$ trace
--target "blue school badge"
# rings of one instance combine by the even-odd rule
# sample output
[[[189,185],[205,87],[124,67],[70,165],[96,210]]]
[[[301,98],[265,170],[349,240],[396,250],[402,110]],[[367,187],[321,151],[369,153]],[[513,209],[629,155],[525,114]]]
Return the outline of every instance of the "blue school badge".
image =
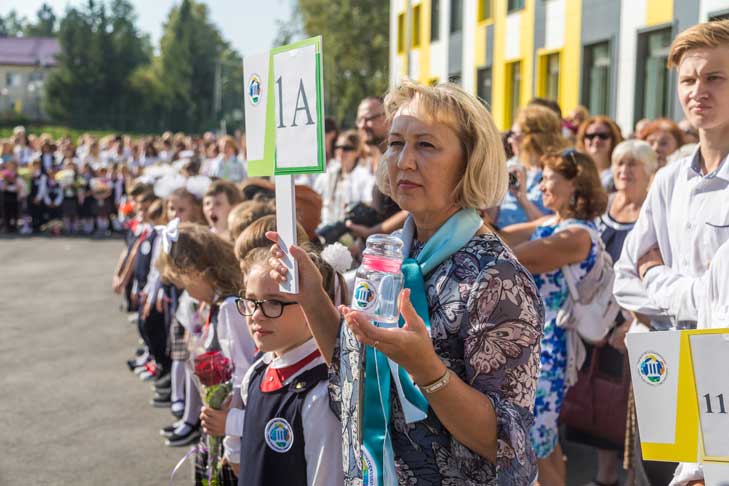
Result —
[[[151,251],[151,244],[149,241],[145,240],[141,245],[140,250],[141,254],[146,256],[147,254],[148,256]]]
[[[293,431],[289,423],[284,418],[274,418],[267,423],[264,434],[267,445],[274,451],[280,453],[284,453],[289,451],[293,445],[294,439]]]
[[[252,105],[256,105],[260,102],[261,96],[261,81],[258,75],[254,74],[250,77],[247,88],[247,93],[250,101]]]
[[[639,373],[645,382],[652,385],[659,385],[665,381],[667,374],[667,369],[665,361],[658,353],[648,352],[641,356],[638,362]]]

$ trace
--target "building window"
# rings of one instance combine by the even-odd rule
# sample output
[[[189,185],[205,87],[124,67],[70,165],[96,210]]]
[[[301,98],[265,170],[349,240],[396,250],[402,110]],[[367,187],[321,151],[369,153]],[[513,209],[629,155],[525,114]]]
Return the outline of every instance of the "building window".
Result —
[[[450,33],[454,33],[462,31],[463,15],[463,0],[451,0],[450,25]]]
[[[478,21],[484,21],[490,19],[492,16],[492,4],[493,0],[479,0],[478,7]]]
[[[8,72],[6,75],[6,83],[5,83],[7,87],[18,87],[22,86],[23,82],[23,77],[21,73],[12,72]]]
[[[439,40],[440,36],[440,0],[432,0],[431,3],[430,31],[430,38],[431,42]]]
[[[582,88],[582,104],[586,106],[591,114],[596,114],[609,115],[611,64],[609,42],[602,42],[585,47],[583,59],[584,59],[582,77],[583,81]]]
[[[453,73],[448,75],[448,82],[454,84],[461,85],[462,79],[461,73]]]
[[[507,98],[508,102],[507,113],[508,119],[506,124],[510,126],[520,105],[521,91],[521,62],[513,62],[508,65],[507,70],[508,80],[507,85],[509,90]]]
[[[412,11],[413,15],[412,36],[413,41],[412,42],[413,47],[420,47],[421,43],[420,35],[421,31],[420,27],[421,17],[421,5],[419,4],[414,6]]]
[[[508,0],[507,7],[507,13],[525,8],[525,0]]]
[[[545,62],[545,70],[544,74],[545,83],[544,96],[548,99],[556,101],[559,101],[559,87],[560,65],[560,57],[559,53],[546,55]]]
[[[490,68],[480,68],[477,72],[477,95],[484,103],[489,110],[491,108],[492,92],[492,69]]]
[[[715,12],[709,15],[709,21],[725,20],[729,19],[729,10],[724,10],[719,12]]]
[[[664,29],[651,31],[639,35],[638,44],[638,80],[636,120],[643,118],[653,119],[670,116],[670,73],[666,66],[671,43],[672,31],[670,27]]]
[[[405,14],[403,13],[398,15],[398,23],[397,38],[397,42],[398,52],[401,53],[405,50]]]

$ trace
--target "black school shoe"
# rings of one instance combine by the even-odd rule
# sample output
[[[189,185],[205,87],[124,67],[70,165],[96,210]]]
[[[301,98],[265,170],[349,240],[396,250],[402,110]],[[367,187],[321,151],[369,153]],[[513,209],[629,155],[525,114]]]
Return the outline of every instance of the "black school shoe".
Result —
[[[168,408],[171,404],[171,393],[157,393],[153,399],[150,402],[151,405],[156,408]]]
[[[178,447],[188,445],[198,441],[201,434],[199,426],[193,426],[188,433],[183,435],[179,435],[173,432],[165,442],[165,445],[171,447]]]
[[[174,431],[178,428],[178,424],[177,422],[170,425],[164,427],[159,431],[160,435],[166,438],[168,438],[173,435]]]

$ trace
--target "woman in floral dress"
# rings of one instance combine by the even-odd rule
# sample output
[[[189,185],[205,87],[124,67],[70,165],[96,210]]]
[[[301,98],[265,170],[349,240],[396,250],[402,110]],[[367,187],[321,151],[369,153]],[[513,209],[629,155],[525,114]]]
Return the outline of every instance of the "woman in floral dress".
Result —
[[[298,261],[300,302],[323,356],[330,364],[330,402],[342,422],[345,485],[492,486],[523,486],[532,484],[536,476],[536,460],[529,438],[539,360],[543,307],[532,277],[497,236],[484,225],[476,209],[498,205],[507,189],[507,173],[502,146],[492,119],[478,100],[454,85],[426,87],[406,82],[389,93],[385,103],[391,124],[387,151],[378,169],[378,186],[411,214],[400,236],[407,261],[422,272],[422,288],[410,287],[400,293],[400,312],[404,320],[402,327],[376,328],[363,313],[340,306],[345,325],[340,325],[341,316],[321,291],[321,278],[300,250],[293,246],[290,253]],[[389,377],[390,367],[399,367],[404,385],[409,377],[425,399],[423,415],[412,422],[405,418],[412,412],[394,384],[380,389],[378,406],[362,406],[359,396],[363,354],[365,358],[364,404],[372,405],[366,394],[380,372],[370,375],[371,357],[390,359],[383,368]],[[391,414],[376,433],[369,433],[368,415],[379,407]],[[369,448],[367,442],[382,435],[389,448]],[[287,272],[279,263],[271,273],[280,278]],[[276,246],[272,248],[274,259],[283,256]],[[363,426],[358,426],[359,412],[364,414]]]
[[[600,238],[594,219],[605,211],[607,195],[602,187],[595,164],[588,155],[570,149],[560,153],[543,157],[544,171],[541,187],[545,206],[556,214],[531,222],[504,228],[504,237],[514,246],[514,252],[521,263],[532,273],[545,307],[545,318],[540,357],[540,367],[534,411],[535,423],[530,432],[532,444],[539,460],[539,481],[541,486],[565,486],[566,469],[558,440],[558,419],[567,386],[566,382],[568,358],[567,331],[556,325],[557,313],[567,300],[569,291],[562,269],[566,266],[577,283],[594,267]]]

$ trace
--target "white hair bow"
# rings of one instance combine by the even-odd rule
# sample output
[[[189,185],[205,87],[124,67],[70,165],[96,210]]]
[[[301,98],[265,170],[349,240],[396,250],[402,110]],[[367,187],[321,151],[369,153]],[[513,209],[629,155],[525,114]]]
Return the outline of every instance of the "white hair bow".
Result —
[[[179,228],[180,220],[179,218],[175,218],[168,223],[167,226],[163,227],[161,231],[162,243],[162,248],[165,253],[170,254],[172,249],[172,245],[178,240],[179,234]]]

